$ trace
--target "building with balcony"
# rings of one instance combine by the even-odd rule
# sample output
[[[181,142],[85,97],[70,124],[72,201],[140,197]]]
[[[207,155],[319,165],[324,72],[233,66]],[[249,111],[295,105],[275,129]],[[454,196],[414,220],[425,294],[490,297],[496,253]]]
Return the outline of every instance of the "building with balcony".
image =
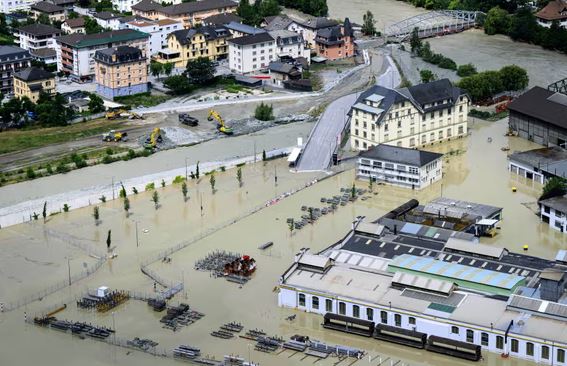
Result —
[[[302,57],[306,59],[308,64],[310,61],[311,50],[306,46],[302,36],[292,31],[286,30],[275,30],[269,32],[270,36],[274,39],[276,44],[275,53],[279,60],[284,59],[290,60]]]
[[[190,28],[203,23],[203,20],[211,16],[228,13],[235,13],[238,6],[237,2],[230,0],[200,0],[202,1],[189,2],[163,7],[156,9],[158,19],[169,18],[181,21],[183,22],[185,28]]]
[[[355,54],[354,32],[348,18],[347,17],[342,25],[338,25],[331,27],[317,30],[315,40],[315,48],[316,54],[329,60],[334,60],[346,58],[354,56]]]
[[[150,35],[149,42],[149,55],[156,55],[163,49],[168,47],[168,36],[175,31],[182,30],[183,26],[180,21],[169,19],[154,20],[156,21],[148,20],[134,20],[123,24],[126,29],[132,29],[149,34]]]
[[[147,61],[141,50],[137,48],[129,46],[120,46],[96,51],[95,56],[95,79],[97,86],[97,93],[111,100],[115,97],[144,93],[148,91],[147,79],[148,71]]]
[[[407,148],[381,144],[373,147],[366,151],[360,153],[357,163],[356,175],[358,179],[369,180],[415,189],[421,189],[426,187],[441,179],[442,175],[443,155],[436,153]]]
[[[55,75],[42,69],[34,67],[30,67],[15,73],[13,77],[14,91],[14,97],[26,97],[36,104],[37,101],[41,93],[52,94],[56,93],[56,86]]]
[[[264,29],[244,24],[234,21],[224,25],[230,32],[233,38],[243,37],[244,36],[257,34],[267,32]]]
[[[539,25],[544,27],[549,28],[554,21],[558,23],[562,27],[567,27],[567,0],[552,0],[547,3],[547,5],[535,14],[537,21]]]
[[[225,59],[228,54],[228,45],[227,41],[231,36],[227,28],[223,26],[203,26],[198,28],[186,29],[179,30],[172,33],[168,36],[168,47],[160,51],[155,59],[157,62],[166,63],[168,62],[173,63],[176,68],[185,68],[188,61],[196,59],[200,57],[205,57],[211,60],[218,60]]]
[[[338,25],[338,22],[324,17],[318,17],[312,18],[306,21],[302,21],[294,20],[287,25],[287,29],[295,32],[301,35],[308,46],[313,49],[315,48],[315,40],[317,32],[320,30]]]
[[[75,33],[84,34],[86,33],[85,26],[85,21],[84,17],[77,17],[79,18],[67,19],[63,22],[61,26],[61,30],[66,34],[73,34]]]
[[[37,23],[21,27],[17,29],[16,34],[18,38],[16,42],[23,49],[28,50],[34,59],[45,62],[47,64],[52,64],[56,63],[56,44],[55,39],[63,34],[61,30],[47,25]]]
[[[275,50],[276,46],[275,41],[268,33],[259,33],[259,34],[236,38],[228,40],[229,46],[229,67],[231,71],[241,74],[245,74],[267,69],[270,62],[276,60]]]
[[[0,46],[0,93],[7,95],[13,93],[13,74],[31,66],[31,61],[32,59],[29,51],[23,49],[15,46]]]
[[[66,9],[51,2],[45,1],[41,1],[31,5],[30,9],[33,17],[37,20],[39,16],[43,14],[47,16],[51,22],[64,22],[66,14]]]
[[[469,102],[470,98],[466,92],[452,85],[448,79],[443,79],[432,82],[418,85],[407,88],[391,89],[380,86],[375,86],[362,93],[351,108],[349,113],[350,117],[351,147],[355,150],[366,150],[375,145],[382,144],[413,148],[461,137],[467,135],[467,119]]]
[[[567,233],[567,196],[559,196],[539,201],[540,209],[540,216],[542,221],[548,223],[550,227],[563,233]]]
[[[96,51],[125,45],[137,48],[141,51],[144,58],[148,58],[149,39],[150,35],[133,29],[124,29],[120,30],[87,35],[83,34],[74,34],[62,36],[56,39],[57,47],[56,45],[58,71],[63,72],[75,80],[84,81],[88,81],[93,79],[95,75],[95,63],[94,58]]]

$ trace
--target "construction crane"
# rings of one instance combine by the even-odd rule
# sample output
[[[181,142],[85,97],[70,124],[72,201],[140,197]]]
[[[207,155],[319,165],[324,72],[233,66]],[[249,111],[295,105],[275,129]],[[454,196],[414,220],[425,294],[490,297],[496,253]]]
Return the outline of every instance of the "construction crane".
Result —
[[[127,141],[127,136],[128,136],[127,132],[121,131],[110,130],[110,131],[102,135],[102,141],[107,142],[116,142]]]
[[[210,121],[216,120],[217,122],[217,130],[227,135],[232,135],[233,133],[232,129],[229,127],[225,125],[224,121],[218,112],[213,109],[212,108],[209,112],[207,120]]]
[[[152,131],[152,132],[145,142],[145,147],[153,149],[157,147],[157,144],[162,142],[161,129],[156,127]]]

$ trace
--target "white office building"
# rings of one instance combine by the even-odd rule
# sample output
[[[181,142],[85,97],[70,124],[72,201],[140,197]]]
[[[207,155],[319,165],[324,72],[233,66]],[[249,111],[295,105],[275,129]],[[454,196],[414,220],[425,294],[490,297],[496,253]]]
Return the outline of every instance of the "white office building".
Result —
[[[286,58],[294,58],[302,57],[306,58],[307,62],[310,63],[310,55],[311,51],[309,47],[307,47],[303,38],[300,34],[289,30],[276,30],[268,32],[276,42],[276,55],[279,59]]]
[[[240,74],[245,74],[267,69],[271,61],[275,60],[275,40],[267,33],[256,34],[232,39],[227,41],[229,45],[229,66],[231,71]]]
[[[421,189],[426,187],[442,178],[442,154],[413,149],[381,144],[371,148],[364,152],[360,153],[358,160],[356,173],[358,179],[369,180],[415,189]]]
[[[550,227],[563,233],[567,233],[567,196],[560,196],[551,198],[539,201],[540,207],[540,216],[542,221],[548,223]]]
[[[183,25],[181,21],[169,19],[156,20],[158,21],[144,20],[137,20],[124,23],[124,28],[137,30],[146,33],[150,35],[149,44],[149,49],[150,55],[155,55],[163,49],[168,47],[168,41],[167,39],[168,35],[175,31],[183,29]]]

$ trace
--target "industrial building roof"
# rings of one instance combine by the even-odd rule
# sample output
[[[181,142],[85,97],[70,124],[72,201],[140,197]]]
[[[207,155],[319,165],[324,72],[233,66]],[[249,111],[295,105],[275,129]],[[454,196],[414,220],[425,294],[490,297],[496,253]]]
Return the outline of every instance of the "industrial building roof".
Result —
[[[559,211],[565,214],[567,214],[567,195],[563,196],[559,196],[546,199],[539,202],[541,204],[545,206],[550,207],[557,211]]]
[[[497,260],[501,259],[503,255],[507,254],[507,250],[503,248],[496,247],[483,244],[475,243],[456,238],[450,238],[445,245],[444,250],[446,251],[448,250],[461,252],[470,254],[474,256],[477,255],[485,257],[489,257],[493,258]]]
[[[489,218],[502,211],[502,208],[493,206],[444,197],[438,197],[423,206],[423,212],[432,215],[437,215],[440,213],[444,216],[457,218],[460,219],[468,215],[474,217]]]
[[[519,113],[564,129],[567,129],[567,121],[564,117],[567,113],[567,102],[555,100],[552,98],[556,93],[538,86],[535,86],[510,103],[508,107],[511,113]]]
[[[418,167],[422,167],[434,161],[442,158],[443,154],[395,146],[383,144],[379,144],[363,152],[361,152],[359,156],[363,158],[373,159]]]
[[[430,258],[404,254],[392,260],[389,266],[389,270],[394,272],[400,269],[413,271],[446,278],[504,289],[511,290],[525,281],[525,277],[507,274],[497,272],[463,265],[454,263],[450,263]]]
[[[402,272],[396,272],[392,280],[392,284],[396,284],[412,288],[416,288],[434,292],[442,293],[448,295],[452,292],[455,287],[455,284],[451,282],[414,275]]]

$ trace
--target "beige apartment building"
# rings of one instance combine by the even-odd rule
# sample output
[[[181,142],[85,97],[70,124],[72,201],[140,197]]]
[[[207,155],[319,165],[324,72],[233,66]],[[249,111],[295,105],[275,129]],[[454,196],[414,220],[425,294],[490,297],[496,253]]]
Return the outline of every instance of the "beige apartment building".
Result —
[[[148,70],[146,58],[140,49],[129,46],[120,46],[113,48],[109,48],[102,50],[96,51],[94,59],[95,61],[95,78],[97,86],[97,93],[111,100],[115,97],[131,95],[148,92]]]
[[[55,76],[54,74],[38,68],[30,67],[14,73],[13,78],[14,92],[14,96],[19,98],[26,97],[36,104],[37,101],[41,93],[54,94],[56,89]]]
[[[379,144],[385,144],[410,148],[416,148],[467,135],[467,118],[470,100],[466,92],[452,85],[448,79],[440,80],[407,88],[391,89],[380,86],[375,86],[361,94],[351,109],[350,113],[351,119],[351,147],[355,150],[363,151]]]

